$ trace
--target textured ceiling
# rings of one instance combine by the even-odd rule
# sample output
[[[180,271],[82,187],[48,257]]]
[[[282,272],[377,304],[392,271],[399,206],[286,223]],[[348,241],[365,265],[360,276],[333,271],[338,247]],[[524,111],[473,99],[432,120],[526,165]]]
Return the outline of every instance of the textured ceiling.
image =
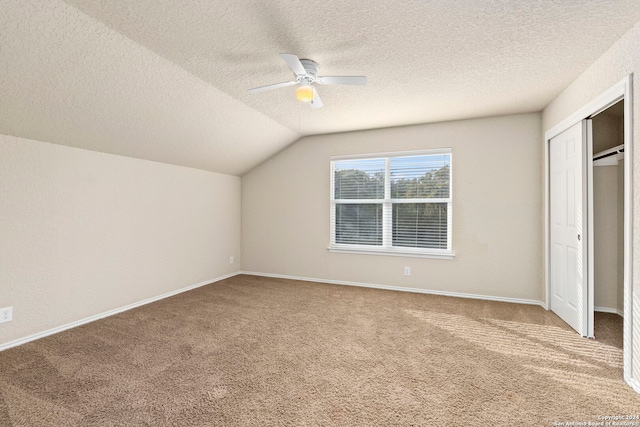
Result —
[[[506,0],[324,1],[198,0],[186,1],[164,0],[0,0],[0,133],[239,175],[300,137],[306,135],[543,110],[550,101],[640,19],[640,3],[636,0]],[[319,86],[324,108],[314,110],[294,100],[294,86],[256,94],[247,93],[248,88],[290,80],[292,73],[278,55],[281,51],[319,62],[319,75],[367,75],[368,86]]]

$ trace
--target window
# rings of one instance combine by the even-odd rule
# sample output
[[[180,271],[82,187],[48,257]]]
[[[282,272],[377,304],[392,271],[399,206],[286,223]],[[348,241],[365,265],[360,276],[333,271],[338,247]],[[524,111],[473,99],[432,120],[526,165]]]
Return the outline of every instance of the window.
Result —
[[[442,149],[417,153],[333,158],[331,165],[332,170],[331,217],[331,251],[342,252],[376,253],[448,258],[453,258],[451,246],[451,149]]]

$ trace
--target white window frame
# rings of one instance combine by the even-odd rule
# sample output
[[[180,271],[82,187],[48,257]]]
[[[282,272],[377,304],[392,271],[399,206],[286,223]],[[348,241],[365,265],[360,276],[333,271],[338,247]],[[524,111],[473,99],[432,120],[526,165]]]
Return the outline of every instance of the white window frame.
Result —
[[[349,253],[379,255],[444,259],[453,259],[455,255],[452,249],[453,159],[451,147],[417,151],[367,154],[361,155],[331,156],[330,168],[330,244],[328,250],[335,253]],[[385,194],[383,199],[357,199],[341,200],[340,203],[369,204],[382,204],[383,216],[383,242],[381,246],[369,245],[344,244],[336,243],[335,238],[336,206],[334,165],[336,161],[347,160],[372,159],[380,159],[385,158]],[[449,181],[450,189],[448,198],[400,199],[391,199],[390,158],[427,155],[436,155],[439,154],[450,154],[450,172]],[[392,246],[392,207],[394,203],[447,203],[447,249],[436,249],[416,248]]]

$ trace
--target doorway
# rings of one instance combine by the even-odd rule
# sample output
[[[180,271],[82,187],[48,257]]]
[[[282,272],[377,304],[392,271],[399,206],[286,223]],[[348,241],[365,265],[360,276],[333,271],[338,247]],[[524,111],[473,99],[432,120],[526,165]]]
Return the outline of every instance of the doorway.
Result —
[[[555,291],[552,287],[553,277],[552,258],[557,268],[558,261],[554,256],[554,243],[552,239],[553,219],[551,215],[555,203],[551,195],[553,186],[563,189],[561,185],[553,183],[551,167],[552,140],[568,138],[566,132],[573,128],[579,128],[584,131],[578,135],[581,139],[575,142],[582,151],[580,167],[584,173],[580,175],[581,189],[575,189],[571,194],[579,193],[584,196],[581,200],[573,198],[569,203],[578,203],[574,208],[582,214],[575,218],[583,221],[579,229],[567,229],[572,233],[573,239],[579,242],[576,249],[581,251],[579,262],[560,263],[560,268],[570,269],[564,280],[574,296],[575,316],[581,320],[571,325],[583,336],[592,338],[596,295],[596,278],[613,282],[598,288],[597,300],[599,309],[619,310],[624,313],[623,330],[624,379],[632,383],[632,300],[631,284],[632,270],[631,257],[632,217],[631,213],[632,199],[632,176],[631,171],[633,148],[631,142],[631,75],[621,81],[553,128],[545,132],[545,223],[546,307],[552,309],[551,300]],[[606,123],[615,122],[610,118],[621,109],[622,117],[618,119],[622,124],[621,130],[624,160],[618,157],[619,151],[612,155],[604,152],[615,147],[603,148],[604,138],[599,137],[594,150],[593,129],[594,119],[598,128],[594,132],[613,133],[605,129]],[[616,197],[622,192],[621,208],[610,215],[616,215],[615,234],[602,237],[602,233],[610,232],[594,225],[594,209],[598,209],[599,219],[609,214],[601,212],[611,206],[602,206],[602,190],[606,191],[604,197],[613,196],[607,192],[616,191]],[[617,161],[623,160],[623,170],[595,171],[593,153],[607,157],[616,156]],[[595,248],[597,236],[600,236],[600,244],[610,238],[609,244],[616,246],[615,267],[608,263],[600,248]],[[613,175],[623,182],[613,190],[606,190],[606,182],[613,182]],[[596,262],[607,264],[598,267],[596,276]],[[620,239],[616,229],[622,227]],[[615,271],[615,279],[608,275]],[[597,252],[601,256],[596,260]],[[594,197],[594,184],[596,192]]]
[[[591,227],[590,256],[590,274],[593,292],[593,311],[600,313],[609,313],[624,317],[624,171],[625,167],[624,122],[624,101],[622,100],[590,118],[592,141],[589,195],[591,196],[589,207],[591,213],[589,221]],[[604,315],[594,314],[594,329],[588,332],[590,337],[596,336],[598,322]]]

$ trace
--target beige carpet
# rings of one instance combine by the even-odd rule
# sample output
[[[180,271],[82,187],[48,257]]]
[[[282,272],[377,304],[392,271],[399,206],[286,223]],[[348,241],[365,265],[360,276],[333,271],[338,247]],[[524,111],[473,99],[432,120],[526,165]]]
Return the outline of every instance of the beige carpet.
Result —
[[[612,314],[597,316],[599,341],[581,339],[555,316],[539,307],[245,276],[238,276],[0,353],[0,426],[552,426],[554,422],[595,422],[601,415],[640,414],[640,397],[622,381],[621,318]]]

